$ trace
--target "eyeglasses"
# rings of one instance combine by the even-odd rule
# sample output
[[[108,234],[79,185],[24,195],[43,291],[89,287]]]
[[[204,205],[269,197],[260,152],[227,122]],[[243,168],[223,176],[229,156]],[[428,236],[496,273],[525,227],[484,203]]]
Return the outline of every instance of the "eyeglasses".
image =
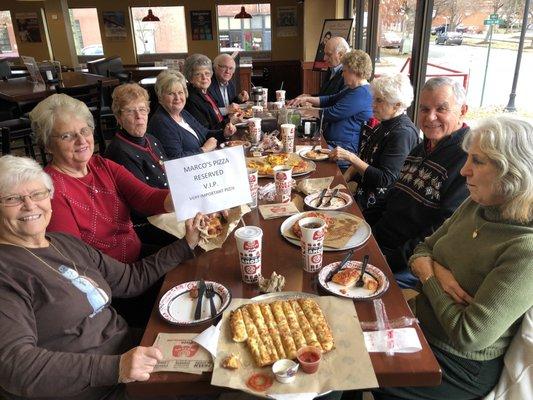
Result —
[[[221,69],[225,71],[231,72],[235,70],[235,67],[231,66],[218,65],[217,63],[217,66]]]
[[[26,198],[30,198],[34,202],[42,201],[50,196],[50,190],[46,189],[45,190],[37,191],[32,193],[28,195],[11,195],[0,198],[0,204],[8,207],[17,206],[23,203]]]
[[[89,137],[93,135],[93,131],[94,130],[89,127],[85,127],[80,130],[80,132],[68,132],[56,135],[52,135],[52,137],[54,137],[58,138],[62,141],[67,142],[72,142],[76,140],[78,136],[78,135],[85,138]]]
[[[150,110],[146,107],[139,107],[141,108],[122,109],[121,108],[121,113],[122,113],[128,116],[132,116],[136,113],[138,113],[140,115],[144,116],[148,114]]]
[[[208,71],[203,71],[205,72],[197,72],[193,74],[194,79],[195,78],[204,77],[210,78],[212,75],[212,73]]]

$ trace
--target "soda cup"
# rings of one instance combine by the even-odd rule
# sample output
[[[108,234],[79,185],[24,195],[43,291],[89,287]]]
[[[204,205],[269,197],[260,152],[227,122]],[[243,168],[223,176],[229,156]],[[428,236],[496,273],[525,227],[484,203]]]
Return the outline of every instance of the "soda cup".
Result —
[[[237,249],[239,256],[242,280],[246,283],[257,283],[261,274],[262,237],[263,236],[263,232],[261,228],[254,226],[246,226],[237,229],[234,234],[236,241]]]
[[[281,102],[283,105],[284,107],[285,103],[285,97],[286,91],[284,90],[276,90],[276,100],[277,102]]]
[[[292,167],[287,165],[281,165],[273,168],[276,193],[275,199],[279,203],[287,203],[291,201],[292,177]]]
[[[283,145],[283,152],[287,153],[291,153],[294,152],[295,130],[295,125],[293,124],[287,123],[289,124],[282,124],[281,127],[281,137]]]
[[[250,142],[253,144],[257,144],[260,142],[261,138],[261,119],[259,118],[250,118],[248,121],[249,134]]]
[[[323,219],[314,217],[306,217],[298,221],[301,231],[301,236],[300,241],[303,259],[303,269],[307,272],[314,273],[318,271],[322,268],[323,248],[326,224]]]
[[[268,88],[262,88],[262,99],[263,97],[262,103],[263,109],[266,110],[268,109]]]
[[[258,204],[258,171],[257,169],[247,168],[248,174],[248,178],[251,196],[252,198],[252,202],[248,204],[252,209],[256,208]]]
[[[263,106],[261,105],[257,105],[259,106],[252,106],[252,111],[254,119],[255,118],[259,118],[259,114],[260,116],[263,112]]]

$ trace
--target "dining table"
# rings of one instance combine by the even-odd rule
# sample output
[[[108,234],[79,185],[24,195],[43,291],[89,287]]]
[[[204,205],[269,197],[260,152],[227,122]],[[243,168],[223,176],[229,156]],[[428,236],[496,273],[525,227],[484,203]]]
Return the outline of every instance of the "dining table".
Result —
[[[11,78],[4,81],[0,81],[0,99],[13,103],[30,102],[37,102],[56,92],[56,85],[61,85],[69,88],[83,86],[96,83],[101,80],[103,87],[119,85],[119,79],[112,77],[108,77],[92,74],[75,71],[69,71],[67,72],[62,72],[62,78],[60,82],[51,84],[43,83],[37,83],[33,82],[27,77],[21,77]]]
[[[229,289],[233,298],[250,299],[261,294],[256,284],[247,284],[242,281],[238,254],[234,236],[230,234],[221,248],[205,252],[198,250],[194,258],[182,263],[175,269],[167,273],[140,343],[141,346],[151,346],[159,333],[200,333],[209,327],[212,322],[190,326],[174,326],[161,317],[158,310],[158,302],[162,295],[178,284],[191,281],[206,280],[221,283]],[[280,228],[285,218],[264,220],[257,208],[244,215],[243,224],[260,227],[263,231],[262,248],[262,275],[269,278],[273,271],[286,277],[284,291],[301,292],[322,295],[330,295],[321,288],[317,281],[317,274],[305,272],[302,267],[303,263],[302,254],[299,246],[290,243],[281,235]],[[391,356],[381,352],[370,352],[371,362],[380,387],[407,386],[435,386],[441,382],[441,370],[419,326],[416,323],[412,325],[418,334],[422,347],[421,351],[410,353],[395,353]],[[135,396],[207,394],[220,393],[225,388],[210,385],[211,373],[205,373],[198,375],[176,372],[153,372],[148,381],[127,383],[127,389],[130,394]],[[389,288],[381,295],[389,320],[405,317],[414,317],[389,267],[372,235],[366,242],[355,250],[351,259],[362,260],[365,255],[369,255],[370,264],[380,269],[386,276],[390,283]],[[335,161],[315,161],[316,169],[307,175],[293,178],[297,181],[308,178],[333,177],[331,187],[347,184]],[[377,321],[372,300],[353,300],[359,321]],[[347,251],[325,251],[323,255],[323,265],[339,261],[344,257]],[[342,211],[361,217],[362,213],[354,201]],[[265,185],[273,179],[259,178],[259,185]],[[309,144],[297,139],[297,144]],[[265,200],[260,200],[258,204],[265,204]]]

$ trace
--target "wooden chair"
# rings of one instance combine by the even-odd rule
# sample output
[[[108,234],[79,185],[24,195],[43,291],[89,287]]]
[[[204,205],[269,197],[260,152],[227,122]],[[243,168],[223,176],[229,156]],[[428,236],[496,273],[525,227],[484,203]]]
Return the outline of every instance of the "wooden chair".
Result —
[[[31,127],[30,120],[24,118],[16,119],[0,122],[1,138],[2,155],[11,154],[16,150],[23,149],[26,156],[36,159],[34,136]],[[46,165],[48,161],[43,148],[40,151],[41,165]],[[17,142],[22,142],[22,144],[17,144]]]
[[[98,145],[99,152],[103,154],[106,148],[106,143],[102,131],[101,115],[102,109],[102,81],[97,81],[99,83],[80,86],[66,88],[64,87],[56,86],[56,92],[65,94],[77,99],[85,103],[93,115],[95,126],[94,134]]]

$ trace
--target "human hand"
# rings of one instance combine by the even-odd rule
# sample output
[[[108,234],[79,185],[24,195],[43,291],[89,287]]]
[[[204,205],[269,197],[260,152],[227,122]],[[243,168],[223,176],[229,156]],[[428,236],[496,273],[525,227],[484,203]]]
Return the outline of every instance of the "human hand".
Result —
[[[234,103],[232,103],[227,106],[228,113],[233,114],[239,113],[241,111],[240,107],[236,104]]]
[[[329,153],[329,158],[335,161],[341,160],[345,160],[351,162],[352,162],[353,158],[354,158],[358,157],[356,155],[346,150],[341,147],[337,146]]]
[[[210,138],[206,140],[206,141],[201,148],[203,152],[209,152],[215,149],[217,149],[216,148],[218,144],[217,140],[213,137]]]
[[[239,100],[244,103],[245,102],[249,101],[249,95],[247,91],[246,90],[242,90],[238,96]]]
[[[231,137],[236,131],[236,127],[231,122],[227,124],[224,129],[224,136],[227,138]]]
[[[290,100],[287,104],[290,106],[295,107],[303,105],[306,103],[310,102],[311,97],[302,95],[300,96],[299,96],[294,99]]]
[[[445,292],[451,296],[455,302],[460,304],[467,305],[473,301],[473,298],[466,292],[463,289],[459,284],[453,275],[451,271],[440,264],[434,261],[433,266],[435,276],[439,282]]]
[[[163,360],[163,356],[161,352],[158,348],[153,346],[147,347],[138,346],[121,355],[119,363],[119,383],[127,383],[137,381],[145,381],[149,379],[151,373],[158,362]]]
[[[185,229],[186,227],[185,239],[191,249],[194,249],[198,243],[200,239],[200,229],[205,226],[205,216],[201,213],[197,213],[195,217],[185,221]]]
[[[421,282],[424,283],[432,276],[434,276],[433,265],[434,262],[432,258],[428,256],[418,257],[411,263],[410,268],[413,274],[418,277]]]

